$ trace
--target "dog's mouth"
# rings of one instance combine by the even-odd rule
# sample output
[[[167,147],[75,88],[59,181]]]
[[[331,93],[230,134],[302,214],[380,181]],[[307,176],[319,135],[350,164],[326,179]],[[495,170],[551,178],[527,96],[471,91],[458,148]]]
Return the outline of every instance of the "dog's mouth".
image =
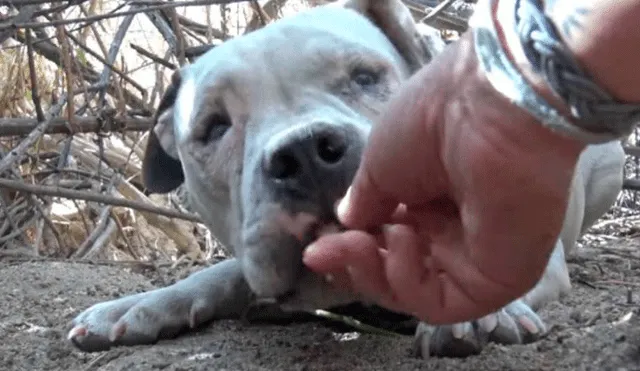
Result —
[[[316,240],[323,236],[340,232],[346,230],[335,217],[326,219],[312,217],[307,214],[308,217],[302,216],[295,218],[297,223],[288,223],[281,224],[283,230],[295,238],[301,248],[304,249]],[[298,296],[301,287],[297,285],[286,292],[274,297],[255,297],[256,304],[285,304]],[[312,276],[316,274],[303,266],[299,279],[303,279],[306,276]],[[305,219],[307,223],[302,225],[301,219]],[[286,220],[291,222],[294,220]]]
[[[292,217],[285,213],[278,214],[276,223],[280,229],[296,239],[303,246],[307,246],[317,239],[325,235],[339,232],[345,230],[335,216],[325,217],[319,217],[306,212],[301,212]]]

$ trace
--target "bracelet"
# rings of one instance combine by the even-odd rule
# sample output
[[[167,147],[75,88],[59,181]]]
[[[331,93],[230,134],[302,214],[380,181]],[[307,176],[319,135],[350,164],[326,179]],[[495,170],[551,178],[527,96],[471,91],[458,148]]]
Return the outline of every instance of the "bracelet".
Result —
[[[493,11],[499,0],[480,0],[470,21],[470,25],[474,33],[475,48],[480,64],[493,87],[513,104],[528,112],[546,127],[562,135],[590,144],[603,143],[620,139],[630,134],[640,119],[640,106],[615,102],[612,97],[600,88],[581,71],[562,42],[557,38],[557,33],[539,7],[531,4],[540,2],[536,0],[507,1],[515,17],[515,24],[526,54],[534,69],[543,75],[555,93],[570,107],[575,123],[570,122],[533,89],[508,57],[498,37]],[[598,91],[597,95],[590,95],[594,91]]]

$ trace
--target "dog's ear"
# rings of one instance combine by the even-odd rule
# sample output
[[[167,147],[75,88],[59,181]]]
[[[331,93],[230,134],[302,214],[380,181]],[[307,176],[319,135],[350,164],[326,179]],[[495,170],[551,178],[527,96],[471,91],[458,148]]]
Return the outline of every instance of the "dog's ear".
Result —
[[[409,9],[399,0],[340,0],[331,5],[352,9],[364,15],[380,28],[387,36],[407,62],[413,72],[430,61],[443,50],[446,45],[437,29],[423,24],[417,24],[414,20]]]
[[[166,90],[160,102],[159,106],[153,119],[153,126],[150,130],[142,166],[142,178],[144,187],[149,191],[153,193],[167,193],[179,187],[184,182],[184,174],[178,154],[176,146],[176,140],[174,132],[174,109],[173,109],[181,82],[180,72],[178,71],[172,75],[172,80],[170,85]]]

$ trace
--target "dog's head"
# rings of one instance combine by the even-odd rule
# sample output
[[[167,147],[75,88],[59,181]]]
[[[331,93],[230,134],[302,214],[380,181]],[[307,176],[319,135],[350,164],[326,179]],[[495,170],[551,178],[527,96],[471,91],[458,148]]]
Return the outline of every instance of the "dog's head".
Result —
[[[273,23],[259,30],[231,40],[213,49],[176,73],[158,108],[155,125],[150,134],[143,165],[144,185],[152,192],[168,192],[185,183],[192,205],[215,236],[231,249],[240,262],[246,281],[258,297],[281,299],[310,306],[322,306],[347,302],[354,297],[330,286],[303,267],[302,249],[316,237],[320,229],[335,222],[334,203],[343,196],[355,173],[372,124],[387,100],[403,81],[444,47],[438,31],[415,24],[408,9],[398,0],[349,0],[311,9]]]

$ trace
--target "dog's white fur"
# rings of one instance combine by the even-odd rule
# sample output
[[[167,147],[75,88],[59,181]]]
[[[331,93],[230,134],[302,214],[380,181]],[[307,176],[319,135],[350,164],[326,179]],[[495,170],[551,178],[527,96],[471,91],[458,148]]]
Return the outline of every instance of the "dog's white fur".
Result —
[[[186,326],[194,327],[213,318],[238,317],[249,307],[252,295],[275,299],[290,308],[323,308],[359,300],[352,294],[332,286],[303,268],[301,260],[302,249],[317,228],[332,221],[332,204],[344,193],[356,169],[371,126],[390,94],[408,77],[445,47],[437,31],[424,26],[416,27],[408,9],[398,0],[347,0],[305,11],[218,46],[176,74],[160,105],[156,124],[150,136],[144,164],[144,180],[150,191],[168,192],[184,182],[190,198],[190,204],[201,216],[212,233],[233,251],[235,257],[199,272],[171,286],[94,305],[76,317],[69,338],[82,350],[100,350],[115,344],[142,344],[175,334]],[[464,354],[481,349],[486,339],[511,343],[524,342],[523,334],[529,336],[544,332],[544,325],[534,310],[569,290],[570,284],[564,256],[571,252],[579,235],[609,209],[621,189],[624,156],[619,142],[587,147],[578,162],[563,230],[542,280],[531,292],[497,313],[479,320],[475,327],[468,323],[436,327],[420,324],[417,334],[417,350],[422,354]],[[321,135],[338,137],[341,155],[336,164],[317,161],[309,141]],[[269,165],[284,150],[295,150],[294,178],[279,178]]]

